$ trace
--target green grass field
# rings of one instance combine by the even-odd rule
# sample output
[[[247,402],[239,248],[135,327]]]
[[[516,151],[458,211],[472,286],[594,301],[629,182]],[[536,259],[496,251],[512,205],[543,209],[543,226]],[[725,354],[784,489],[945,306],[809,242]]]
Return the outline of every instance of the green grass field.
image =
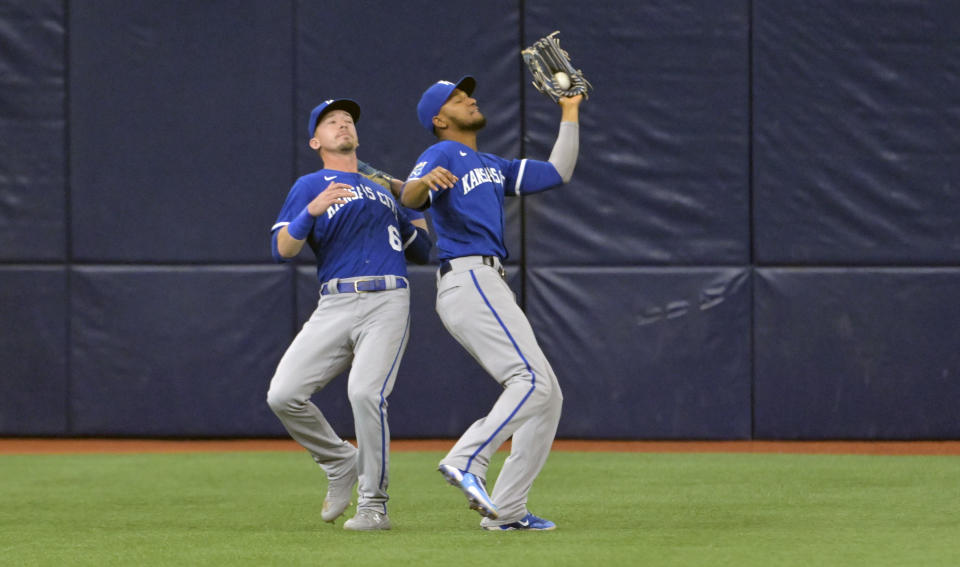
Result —
[[[960,458],[727,454],[553,453],[531,494],[530,510],[558,523],[557,532],[484,532],[459,491],[445,484],[435,468],[440,452],[393,453],[390,514],[395,529],[379,533],[352,533],[322,522],[318,516],[327,481],[304,452],[239,452],[164,454],[0,456],[0,565],[184,565],[373,566],[396,565],[500,566],[631,566],[635,565],[836,566],[960,566]],[[505,455],[499,452],[493,471],[497,471]]]

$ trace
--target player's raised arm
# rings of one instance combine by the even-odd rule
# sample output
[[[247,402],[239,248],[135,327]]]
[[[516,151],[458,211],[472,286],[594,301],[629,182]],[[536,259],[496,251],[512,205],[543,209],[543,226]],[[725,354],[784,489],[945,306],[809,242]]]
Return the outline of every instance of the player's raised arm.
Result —
[[[569,52],[560,47],[558,30],[540,39],[521,51],[522,58],[533,79],[533,87],[561,106],[562,110],[560,131],[549,160],[565,184],[571,179],[578,153],[579,139],[579,127],[578,114],[579,106],[593,87],[584,75],[583,71],[574,67],[570,58]],[[545,189],[543,187],[530,187],[526,192],[534,192]]]
[[[453,188],[459,179],[449,171],[441,166],[437,166],[424,176],[417,178],[408,179],[401,189],[401,204],[406,207],[416,209],[422,207],[426,202],[429,190],[435,190],[436,191]]]
[[[561,121],[558,136],[548,160],[556,169],[565,184],[570,181],[576,164],[579,151],[579,106],[583,99],[583,95],[559,98],[558,103],[562,107]]]

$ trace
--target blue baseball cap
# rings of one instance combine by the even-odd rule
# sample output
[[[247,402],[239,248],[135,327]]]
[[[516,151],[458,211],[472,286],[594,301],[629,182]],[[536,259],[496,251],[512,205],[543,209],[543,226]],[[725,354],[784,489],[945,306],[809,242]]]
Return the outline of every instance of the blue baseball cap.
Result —
[[[423,127],[429,132],[433,132],[432,118],[437,115],[440,109],[450,97],[454,90],[459,89],[465,92],[469,97],[476,87],[476,81],[472,76],[466,75],[455,82],[441,80],[429,87],[423,94],[417,106],[418,119]]]
[[[326,100],[312,110],[308,125],[308,137],[313,138],[318,122],[326,112],[339,109],[347,111],[352,116],[354,123],[358,123],[361,111],[358,103],[350,99],[344,98],[339,99],[332,99]]]

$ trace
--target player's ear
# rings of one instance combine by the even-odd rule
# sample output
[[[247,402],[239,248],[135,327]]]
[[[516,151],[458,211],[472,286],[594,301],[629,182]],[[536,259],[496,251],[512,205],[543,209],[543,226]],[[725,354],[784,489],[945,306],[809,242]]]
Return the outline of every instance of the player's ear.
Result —
[[[320,141],[315,137],[314,137],[310,139],[308,143],[310,148],[314,150],[315,151],[320,149]]]
[[[432,122],[435,130],[441,129],[445,129],[447,125],[444,119],[438,115],[433,117]]]

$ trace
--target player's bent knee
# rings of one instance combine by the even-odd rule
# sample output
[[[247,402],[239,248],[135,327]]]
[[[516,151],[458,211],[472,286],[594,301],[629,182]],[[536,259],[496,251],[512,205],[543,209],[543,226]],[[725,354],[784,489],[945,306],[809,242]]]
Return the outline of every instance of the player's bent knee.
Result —
[[[540,381],[534,383],[534,387],[530,391],[528,397],[528,402],[532,405],[545,407],[550,405],[555,396],[554,395],[555,388],[548,382]]]
[[[294,392],[272,388],[268,391],[266,400],[268,405],[275,414],[283,414],[292,412],[304,405],[304,400],[298,399]]]
[[[348,398],[352,406],[356,408],[361,407],[375,408],[379,406],[381,402],[379,392],[362,390],[348,390]]]
[[[556,412],[559,416],[563,405],[564,398],[558,387],[557,389],[556,387],[554,396],[552,396],[550,404],[549,404],[552,411]]]
[[[537,403],[549,411],[559,411],[562,406],[563,400],[563,395],[559,385],[556,381],[543,380],[537,384],[536,393]]]

